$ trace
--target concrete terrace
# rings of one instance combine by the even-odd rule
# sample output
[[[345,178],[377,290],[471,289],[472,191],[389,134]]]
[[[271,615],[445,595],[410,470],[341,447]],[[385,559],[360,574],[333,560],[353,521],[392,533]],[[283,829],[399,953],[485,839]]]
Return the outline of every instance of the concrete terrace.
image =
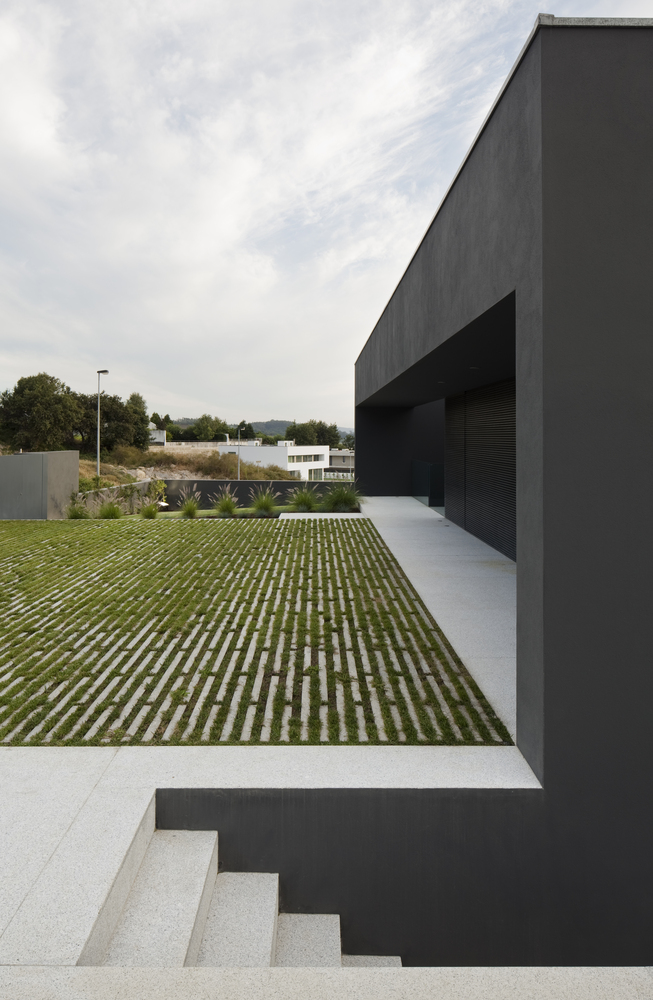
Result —
[[[0,815],[0,992],[15,1000],[99,1000],[121,998],[228,997],[232,1000],[281,997],[350,998],[480,1000],[490,995],[511,1000],[574,998],[643,998],[651,995],[653,979],[647,969],[593,969],[369,968],[368,962],[383,964],[383,959],[342,955],[342,964],[361,968],[120,968],[120,945],[127,932],[122,921],[103,960],[95,954],[97,930],[115,902],[116,887],[131,862],[133,886],[138,868],[133,856],[146,828],[152,845],[157,789],[389,789],[470,789],[539,790],[539,783],[516,747],[493,745],[221,745],[210,746],[6,746],[0,749],[0,783],[3,806]],[[368,503],[358,526],[369,517],[428,609],[452,635],[472,676],[482,679],[496,710],[514,730],[510,684],[514,671],[514,579],[510,563],[414,500],[403,498],[376,498]],[[207,959],[204,941],[197,962]],[[277,965],[284,963],[282,937]],[[201,845],[208,858],[211,843]],[[127,904],[127,919],[136,920]]]

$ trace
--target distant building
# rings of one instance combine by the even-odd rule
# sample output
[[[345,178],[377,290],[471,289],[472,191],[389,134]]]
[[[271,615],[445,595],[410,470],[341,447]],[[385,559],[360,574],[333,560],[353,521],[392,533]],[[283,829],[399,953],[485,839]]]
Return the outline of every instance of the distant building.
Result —
[[[353,449],[335,449],[331,448],[329,454],[329,471],[325,473],[325,477],[331,479],[353,479],[355,470],[355,453]]]
[[[150,422],[148,426],[149,432],[149,441],[150,445],[161,446],[166,446],[166,429],[159,430],[154,423]]]

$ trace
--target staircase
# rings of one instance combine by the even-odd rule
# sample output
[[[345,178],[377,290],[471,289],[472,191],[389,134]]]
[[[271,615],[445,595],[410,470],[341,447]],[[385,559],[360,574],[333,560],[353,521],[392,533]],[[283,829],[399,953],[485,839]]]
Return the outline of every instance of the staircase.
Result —
[[[279,875],[264,873],[217,873],[218,836],[215,831],[156,831],[152,835],[112,935],[102,964],[109,966],[179,967],[190,966],[231,968],[278,967],[402,966],[400,957],[350,956],[341,954],[339,915],[330,914],[278,914]]]

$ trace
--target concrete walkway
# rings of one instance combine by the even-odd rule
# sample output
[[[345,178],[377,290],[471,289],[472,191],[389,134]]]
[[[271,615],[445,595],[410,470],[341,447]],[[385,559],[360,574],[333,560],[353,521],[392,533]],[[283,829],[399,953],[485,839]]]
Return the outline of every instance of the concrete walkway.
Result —
[[[514,738],[516,731],[516,568],[515,563],[412,497],[372,497],[364,504],[363,511],[372,521],[424,602],[493,707]]]

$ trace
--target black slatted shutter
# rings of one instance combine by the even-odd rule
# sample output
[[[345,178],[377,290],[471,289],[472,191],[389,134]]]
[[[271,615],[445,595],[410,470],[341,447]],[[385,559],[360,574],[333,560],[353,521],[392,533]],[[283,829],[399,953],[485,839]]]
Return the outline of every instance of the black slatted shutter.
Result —
[[[446,488],[445,507],[447,517],[510,558],[516,559],[515,380],[513,379],[469,391],[446,401],[446,459],[445,484]],[[461,502],[461,479],[463,497]]]
[[[445,516],[461,527],[465,527],[465,394],[459,396],[447,398],[445,406]]]

